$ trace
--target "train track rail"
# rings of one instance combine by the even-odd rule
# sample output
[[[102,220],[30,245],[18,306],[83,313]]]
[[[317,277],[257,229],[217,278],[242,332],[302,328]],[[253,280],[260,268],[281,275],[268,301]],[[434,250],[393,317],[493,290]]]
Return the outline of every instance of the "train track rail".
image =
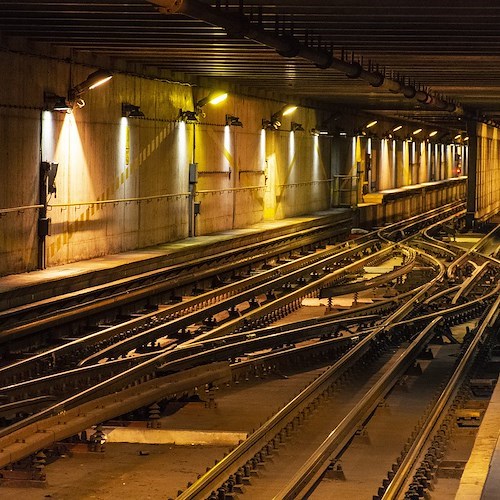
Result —
[[[34,343],[33,334],[50,330],[50,337],[55,338],[54,330],[79,320],[86,329],[89,321],[98,325],[102,318],[111,318],[110,310],[116,310],[118,314],[130,310],[135,311],[156,309],[158,303],[167,302],[178,297],[180,290],[210,286],[212,281],[216,282],[229,276],[238,277],[238,273],[244,274],[257,266],[265,266],[282,258],[288,258],[295,252],[308,252],[340,237],[345,237],[351,222],[349,218],[315,228],[303,230],[280,237],[226,251],[136,275],[126,277],[112,282],[86,288],[0,311],[0,348],[7,352],[13,349],[12,344],[29,335],[30,342]],[[21,346],[31,345],[25,341]]]
[[[488,267],[485,263],[479,264],[486,271],[474,273],[469,281],[455,285],[456,304],[444,304],[445,299],[452,300],[442,284],[446,275],[446,262],[461,253],[432,242],[425,242],[439,258],[413,246],[411,242],[431,222],[436,225],[446,211],[412,219],[406,226],[402,223],[393,229],[385,228],[382,236],[372,233],[357,241],[320,251],[260,272],[234,283],[230,283],[120,325],[116,325],[4,367],[0,369],[1,380],[8,381],[0,390],[8,404],[27,400],[29,395],[42,398],[56,395],[59,401],[45,409],[0,431],[0,440],[61,412],[66,412],[111,393],[173,374],[179,374],[211,363],[244,358],[248,352],[267,351],[262,357],[264,364],[270,360],[284,359],[296,352],[329,350],[343,356],[336,363],[342,363],[344,371],[375,347],[397,339],[396,326],[410,332],[420,325],[426,330],[425,324],[434,326],[476,316],[488,306],[498,293],[495,280],[487,272]],[[392,298],[328,318],[324,321],[312,321],[300,327],[271,327],[272,323],[297,309],[304,297],[318,296],[323,288],[344,286],[351,291],[397,281],[426,266],[428,270],[422,283]],[[368,280],[361,284],[352,280],[352,274],[368,265],[381,265],[396,254],[405,258],[401,269],[382,274],[376,281]],[[425,306],[429,307],[433,297],[443,300],[443,307],[436,311],[420,310]],[[448,207],[448,217],[459,216],[462,209],[458,203]],[[349,324],[358,325],[355,334],[340,330]],[[243,369],[245,363],[256,363],[256,359],[234,364],[234,370]],[[306,340],[315,340],[311,346],[294,346]],[[390,241],[393,235],[398,242]]]
[[[323,473],[337,450],[341,450],[353,435],[359,425],[379,402],[380,398],[390,390],[404,371],[415,360],[415,350],[420,352],[432,336],[432,329],[445,320],[444,316],[435,314],[425,319],[430,322],[414,340],[404,355],[405,363],[396,367],[374,387],[352,412],[335,428],[327,439],[290,482],[287,486],[276,494],[275,498],[302,498]],[[275,439],[282,439],[274,427],[270,430],[272,418],[254,436],[235,450],[179,496],[179,499],[204,498],[231,491],[234,487],[239,488],[242,483],[242,477],[248,479],[248,471],[261,461],[275,446]],[[488,296],[481,299],[489,308],[486,322],[490,322],[493,315],[498,315],[498,285]],[[291,416],[287,415],[279,426],[281,432],[297,420],[302,419],[303,408]],[[473,282],[480,281],[482,273],[478,272],[473,275],[470,280],[458,287],[457,293],[467,295]],[[466,318],[453,306],[451,311],[445,311],[448,317],[459,321]],[[421,322],[426,320],[418,318]]]
[[[500,297],[498,297],[479,325],[472,340],[463,354],[447,385],[442,392],[415,438],[411,447],[398,467],[388,485],[384,488],[381,496],[384,500],[397,499],[404,489],[410,489],[410,480],[414,486],[428,488],[428,483],[417,476],[417,470],[424,459],[423,455],[430,445],[431,438],[435,435],[447,409],[457,394],[475,358],[478,354],[480,345],[485,342],[485,337],[490,334],[497,321],[497,317],[500,306]],[[431,465],[435,464],[435,459],[431,460]]]

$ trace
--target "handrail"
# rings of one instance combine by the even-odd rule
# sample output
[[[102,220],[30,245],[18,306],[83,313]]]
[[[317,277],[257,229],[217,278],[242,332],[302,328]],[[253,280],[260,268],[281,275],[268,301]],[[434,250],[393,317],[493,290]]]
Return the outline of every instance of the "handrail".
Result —
[[[44,205],[43,205],[37,204],[39,205],[31,205],[16,207],[12,207],[8,208],[0,209],[0,216],[7,213],[18,212],[23,212],[24,210],[33,209],[39,209],[44,208]]]
[[[107,200],[102,200],[88,201],[69,203],[53,204],[49,204],[48,207],[49,209],[56,208],[63,208],[84,206],[101,205],[110,204],[127,203],[134,202],[149,201],[157,199],[165,199],[181,197],[187,197],[192,194],[188,192],[181,192],[183,193],[178,193],[161,195],[157,195],[145,197],[124,198]],[[43,205],[39,206],[43,208]]]
[[[255,191],[264,189],[268,189],[266,185],[263,185],[259,186],[252,186],[233,188],[224,188],[208,190],[198,190],[194,193],[196,194],[213,194],[225,192],[251,191]]]
[[[333,182],[334,178],[328,178],[330,179],[325,179],[310,181],[299,182],[293,183],[277,184],[275,187],[279,188],[284,187],[306,186],[310,185]]]

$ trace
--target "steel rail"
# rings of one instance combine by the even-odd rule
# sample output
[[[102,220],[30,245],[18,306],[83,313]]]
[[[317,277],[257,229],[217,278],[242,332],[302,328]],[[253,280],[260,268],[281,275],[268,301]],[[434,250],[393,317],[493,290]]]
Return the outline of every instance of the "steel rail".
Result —
[[[382,234],[387,233],[392,234],[403,228],[407,230],[414,227],[420,230],[420,226],[425,223],[436,218],[441,220],[443,213],[450,212],[454,213],[451,217],[456,217],[456,212],[460,211],[464,212],[463,207],[464,206],[463,202],[454,202],[442,207],[417,215],[405,220],[386,227],[380,228],[377,232],[379,238],[387,242],[394,242],[389,238],[386,237]],[[413,237],[413,235],[409,235],[399,242],[405,241]]]
[[[98,341],[99,338],[103,339],[114,334],[118,335],[121,331],[125,331],[129,328],[133,328],[134,323],[140,323],[136,320],[126,323],[122,326],[109,328],[107,332],[101,332],[87,336],[85,338],[80,345],[84,345],[86,341],[93,343]],[[46,355],[42,353],[36,357],[41,362],[49,356],[59,356],[68,350],[62,346],[51,351]],[[157,318],[163,316],[162,312],[155,311],[149,315],[149,318]],[[16,368],[12,368],[10,372],[20,368],[20,364],[25,366],[28,364],[28,360],[17,363]],[[68,349],[70,349],[81,341],[75,341],[68,344]],[[361,238],[355,241],[362,241],[368,238]],[[173,311],[170,309],[165,315],[167,315]],[[148,318],[148,315],[145,316],[145,322]],[[2,373],[1,369],[0,373]]]
[[[442,318],[435,318],[411,343],[405,351],[400,356],[396,364],[378,380],[362,399],[343,419],[304,464],[301,468],[279,492],[273,499],[288,500],[303,498],[323,473],[332,456],[340,451],[353,436],[361,422],[375,409],[379,402],[389,391],[411,365],[416,357],[432,338],[435,326],[440,322]]]
[[[165,361],[164,354],[160,354],[142,364],[136,369],[127,370],[127,372],[114,377],[87,390],[52,408],[47,410],[47,412],[33,417],[33,423],[44,417],[49,415],[53,412],[64,411],[64,404],[73,405],[77,405],[86,398],[92,399],[113,390],[121,390],[128,384],[133,384],[140,380],[144,380],[151,377],[151,368],[153,368],[153,374],[156,367],[161,367],[165,370],[173,367],[175,370],[175,365],[179,366],[183,363],[188,363],[192,360],[179,360],[169,367],[163,363]],[[392,321],[395,321],[406,314],[407,310],[404,309],[391,315]],[[432,284],[432,282],[420,288],[422,289],[417,293],[416,298],[420,297]],[[431,257],[427,258],[437,266],[441,267],[442,263]],[[384,327],[375,329],[379,333],[385,333]],[[440,273],[433,281],[442,278],[442,269]],[[23,428],[22,424],[19,428]]]
[[[89,314],[132,302],[169,289],[179,287],[233,270],[240,264],[242,268],[260,261],[265,261],[281,253],[294,251],[298,248],[316,243],[326,238],[322,233],[327,231],[330,238],[340,234],[344,229],[331,230],[332,225],[325,225],[314,229],[310,229],[258,243],[248,245],[235,251],[231,250],[183,263],[170,266],[96,286],[2,311],[0,311],[0,319],[5,324],[11,318],[21,314],[36,315],[36,319],[27,324],[23,324],[0,330],[0,342],[5,342],[18,337],[74,319],[83,317]],[[97,295],[99,297],[90,299],[83,305],[84,296]],[[53,307],[59,307],[62,311],[55,317]],[[212,263],[221,261],[226,263],[215,268]],[[335,222],[335,225],[348,223],[350,219]],[[263,252],[261,248],[273,248]],[[242,255],[238,261],[235,254]],[[256,254],[252,256],[245,255],[252,252]],[[199,271],[204,267],[208,267],[203,271]],[[304,233],[308,235],[304,240]],[[146,284],[139,284],[145,280]],[[126,286],[126,291],[121,290]],[[197,273],[192,270],[198,269]],[[288,247],[279,248],[284,245]],[[288,243],[293,240],[293,244]]]
[[[436,254],[440,257],[443,258],[456,259],[458,251],[453,251],[444,246],[433,243],[423,240],[413,240],[412,243],[413,245]]]
[[[46,362],[53,364],[57,364],[59,357],[66,355],[69,350],[74,349],[80,352],[85,350],[85,346],[91,345],[99,340],[104,340],[119,334],[122,329],[123,325],[112,327],[102,332],[94,333],[83,338],[72,341],[64,345],[56,347],[50,350],[12,364],[5,367],[0,368],[0,379],[4,385],[7,381],[16,382],[22,375],[26,376],[33,377],[32,370],[38,370],[40,365]],[[378,315],[382,309],[391,306],[394,301],[393,298],[385,301],[370,305],[358,308],[354,311],[339,312],[322,317],[303,322],[304,325],[309,325],[317,323],[343,321],[348,324],[351,320],[345,316],[362,316],[360,319],[364,320],[362,315],[374,309]],[[286,325],[277,327],[261,328],[255,332],[259,334],[264,334],[272,329],[272,331],[283,331],[288,329]],[[231,336],[222,337],[221,341],[227,342],[231,338],[238,339],[240,335],[254,334],[254,332],[250,331],[244,334],[231,334]],[[125,324],[126,328],[131,328],[132,321]],[[296,327],[300,327],[301,323],[296,323]],[[201,304],[204,301],[200,300],[197,304]],[[172,315],[170,310],[168,316]],[[152,312],[151,316],[156,316]]]
[[[405,250],[408,256],[408,261],[404,264],[391,271],[382,274],[373,278],[356,281],[342,285],[337,286],[330,291],[321,294],[321,298],[350,294],[365,290],[372,288],[372,289],[389,282],[399,277],[410,273],[416,264],[416,253],[410,249],[410,251]]]
[[[180,330],[217,313],[237,306],[269,291],[275,290],[297,278],[314,271],[330,263],[333,259],[337,260],[354,255],[371,246],[373,242],[367,242],[360,247],[350,248],[344,251],[309,264],[301,265],[297,260],[289,265],[298,269],[288,269],[286,274],[279,268],[275,268],[267,279],[262,274],[248,279],[249,286],[242,291],[237,290],[235,294],[228,292],[235,289],[235,285],[228,285],[216,293],[226,295],[225,300],[187,314],[171,321],[157,326],[116,343],[92,355],[80,362],[80,366],[89,363],[97,362],[100,358],[118,355],[140,343],[150,342],[166,335],[175,334]],[[228,334],[237,329],[247,325],[248,321],[264,315],[292,302],[318,288],[327,280],[341,279],[347,270],[364,265],[364,263],[380,257],[391,252],[391,247],[372,254],[328,275],[289,293],[285,293],[283,297],[273,300],[253,311],[248,312],[219,326],[184,343],[188,344],[202,340]],[[258,278],[258,284],[254,283]]]
[[[44,395],[40,396],[31,397],[18,401],[7,403],[0,404],[0,418],[8,418],[13,414],[25,412],[30,413],[39,408],[47,405],[47,404],[56,400],[55,396]]]
[[[444,414],[446,409],[453,400],[473,360],[477,354],[477,348],[484,341],[484,337],[490,328],[492,328],[498,319],[498,312],[500,308],[500,294],[494,303],[490,308],[484,319],[478,327],[475,335],[464,354],[442,393],[436,402],[406,455],[386,489],[382,498],[384,500],[393,500],[397,498],[400,493],[421,453],[424,446]]]
[[[431,313],[419,315],[419,319],[411,318],[399,322],[399,324],[407,324],[412,322],[430,320],[441,315],[445,318],[451,317],[467,311],[468,309],[472,309],[477,306],[481,306],[493,300],[496,295],[500,290],[500,283],[495,286],[494,289],[481,297],[472,300],[466,303],[447,308],[443,310],[435,311]]]
[[[283,408],[252,434],[240,445],[231,452],[186,490],[178,496],[178,500],[197,500],[208,497],[210,493],[218,488],[225,478],[234,473],[257,453],[278,434],[280,430],[308,405],[314,399],[323,392],[344,372],[357,360],[370,349],[373,338],[372,334],[365,338],[347,353],[343,358],[336,362]],[[434,320],[432,324],[432,329],[438,321]],[[280,495],[276,498],[286,498]],[[296,498],[295,495],[288,498]]]
[[[233,359],[240,356],[263,349],[277,348],[282,345],[292,344],[320,337],[332,336],[332,332],[348,325],[363,325],[365,321],[372,322],[377,318],[373,315],[364,317],[347,318],[324,321],[308,322],[300,326],[293,324],[286,326],[264,329],[260,331],[244,333],[206,341],[195,346],[191,349],[172,350],[168,353],[164,350],[165,358],[164,363],[179,362],[182,357],[194,356],[186,363],[200,365],[208,361]],[[157,356],[159,352],[151,353],[73,369],[28,380],[22,382],[0,387],[0,397],[5,398],[11,401],[16,397],[24,398],[34,394],[63,394],[67,396],[68,388],[74,391],[81,389],[83,385],[89,386],[126,370],[153,356]],[[363,335],[362,331],[348,336]],[[334,338],[348,338],[345,334]],[[177,369],[183,369],[182,365],[177,365]]]
[[[438,300],[442,297],[445,297],[453,293],[454,293],[460,289],[461,285],[454,285],[454,286],[446,288],[434,294],[427,298],[424,302],[425,304],[429,304],[433,302],[434,301]]]
[[[190,356],[184,359],[168,363],[168,357],[171,353],[161,353],[140,364],[78,393],[57,404],[22,421],[0,430],[0,438],[25,427],[66,409],[71,408],[107,393],[121,390],[129,385],[141,380],[149,380],[160,367],[164,370],[171,369],[178,369],[182,362],[184,367],[189,365],[192,360]],[[369,349],[371,339],[375,338],[389,326],[391,322],[396,322],[407,314],[412,306],[408,305],[419,299],[434,282],[441,278],[445,267],[435,258],[427,257],[441,267],[441,271],[431,282],[426,285],[404,305],[389,317],[385,322],[366,338],[356,345],[353,351],[362,353]]]
[[[364,338],[343,357],[317,379],[307,388],[260,428],[256,431],[243,443],[229,454],[178,497],[178,500],[199,499],[205,494],[209,494],[214,489],[216,483],[220,484],[220,477],[224,475],[227,477],[248,460],[276,435],[279,423],[287,418],[292,412],[292,408],[297,409],[303,404],[307,394],[314,392],[319,392],[320,388],[331,383],[331,379],[334,375],[337,377],[351,366],[363,355],[368,352],[376,339],[388,331],[391,327],[391,323],[395,323],[408,314],[414,302],[424,295],[427,289],[433,286],[433,282],[441,279],[445,271],[443,264],[430,256],[428,260],[433,260],[440,268],[439,274],[416,294],[405,304],[396,311],[371,333]],[[434,325],[438,322],[437,317],[430,323]]]
[[[208,351],[198,352],[187,351],[188,355],[184,355],[182,348],[179,353],[183,356],[179,359],[169,359],[170,353],[161,353],[135,366],[129,368],[73,395],[38,413],[0,430],[0,438],[4,437],[23,428],[49,417],[76,407],[89,401],[110,393],[119,391],[129,386],[156,378],[156,372],[168,373],[181,371],[201,364],[212,363],[216,360],[226,360],[241,352],[241,346],[235,345],[223,345],[212,349]],[[257,350],[272,344],[269,339],[256,337],[244,341],[244,350]],[[339,337],[338,342],[344,342],[347,340]]]
[[[465,251],[463,255],[453,263],[450,266],[448,270],[448,276],[452,276],[454,273],[454,269],[463,263],[467,259],[472,255],[480,255],[484,257],[488,257],[483,255],[478,250],[483,246],[485,241],[489,239],[491,235],[498,231],[500,224],[491,231],[477,242],[469,249]]]
[[[360,245],[354,243],[345,250],[339,252],[339,248],[335,247],[321,251],[316,254],[303,257],[291,262],[283,264],[275,268],[192,298],[181,303],[175,304],[168,308],[161,311],[154,311],[143,316],[89,335],[4,367],[0,369],[0,377],[11,377],[13,372],[23,369],[33,362],[45,362],[49,361],[53,363],[63,356],[67,356],[69,351],[84,349],[97,343],[121,336],[125,334],[131,339],[136,339],[140,334],[131,337],[128,333],[134,329],[144,326],[151,326],[163,322],[163,326],[176,331],[190,324],[211,314],[208,310],[207,315],[198,310],[220,299],[239,293],[263,282],[268,282],[276,277],[291,271],[305,268],[304,263],[309,261],[314,262],[329,256],[333,258],[352,255],[367,248],[372,244],[368,242]],[[123,340],[121,344],[115,344],[117,349],[126,345],[127,341]],[[190,318],[183,320],[177,317],[182,314]],[[143,334],[144,341],[149,342],[145,334]],[[87,361],[92,363],[92,358]],[[194,311],[189,315],[189,311]]]
[[[231,372],[228,362],[224,363],[214,363],[179,374],[148,380],[141,380],[139,384],[132,384],[120,391],[115,391],[68,410],[63,409],[47,416],[43,421],[34,422],[27,426],[14,430],[0,439],[0,468],[15,463],[28,455],[50,447],[55,443],[76,434],[89,427],[165,398],[175,398],[183,394],[190,393],[196,388],[209,383],[226,382],[231,381]]]
[[[223,325],[185,342],[186,345],[206,339],[228,334],[240,328],[243,328],[253,321],[264,318],[278,309],[305,297],[317,294],[319,288],[330,285],[342,278],[349,272],[365,265],[375,259],[378,259],[387,255],[392,251],[392,247],[388,247],[332,272],[302,287],[266,304],[235,319],[229,321]]]
[[[476,284],[476,280],[484,275],[488,269],[490,262],[485,262],[485,263],[476,268],[472,274],[464,280],[456,294],[452,297],[451,304],[456,305],[459,300],[467,295]]]

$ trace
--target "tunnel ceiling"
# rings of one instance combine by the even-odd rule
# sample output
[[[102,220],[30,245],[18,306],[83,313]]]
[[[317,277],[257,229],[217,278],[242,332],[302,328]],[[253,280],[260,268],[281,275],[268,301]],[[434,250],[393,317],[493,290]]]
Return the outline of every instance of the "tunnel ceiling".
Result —
[[[350,78],[336,68],[321,69],[303,57],[284,57],[273,48],[245,37],[237,30],[229,34],[223,27],[183,13],[167,14],[157,4],[170,4],[167,0],[152,2],[144,0],[41,1],[37,0],[0,0],[0,32],[4,41],[19,38],[30,42],[41,42],[72,49],[74,54],[100,55],[160,74],[182,74],[199,81],[218,79],[248,89],[258,89],[330,106],[349,107],[397,118],[407,117],[450,126],[460,126],[460,112],[451,113],[370,84],[359,78]],[[308,0],[259,0],[227,1],[191,0],[195,5],[210,6],[219,17],[242,16],[257,30],[273,37],[291,36],[296,44],[324,52],[332,51],[336,59],[359,64],[367,71],[382,73],[387,77],[457,105],[471,116],[482,115],[500,121],[500,3],[490,0]]]

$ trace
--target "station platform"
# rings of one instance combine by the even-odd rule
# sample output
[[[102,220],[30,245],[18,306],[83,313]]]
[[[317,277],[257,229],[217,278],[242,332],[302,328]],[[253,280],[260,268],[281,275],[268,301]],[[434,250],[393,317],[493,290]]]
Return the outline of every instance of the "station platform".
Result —
[[[500,498],[500,383],[497,384],[484,416],[477,434],[472,452],[462,475],[459,488],[454,500],[496,500]]]
[[[368,205],[371,204],[381,204],[401,198],[407,198],[412,196],[425,194],[427,192],[441,189],[445,189],[466,182],[467,177],[465,176],[436,181],[431,181],[418,184],[414,184],[397,188],[387,189],[365,194],[363,196],[363,203]]]
[[[46,269],[0,277],[0,311],[43,299],[116,280],[177,264],[189,259],[205,257],[218,252],[230,250],[243,245],[248,245],[328,223],[339,223],[348,219],[353,220],[353,211],[349,208],[336,208],[302,216],[270,221],[263,221],[246,228],[230,230],[203,236],[198,236],[155,246],[52,267]]]

